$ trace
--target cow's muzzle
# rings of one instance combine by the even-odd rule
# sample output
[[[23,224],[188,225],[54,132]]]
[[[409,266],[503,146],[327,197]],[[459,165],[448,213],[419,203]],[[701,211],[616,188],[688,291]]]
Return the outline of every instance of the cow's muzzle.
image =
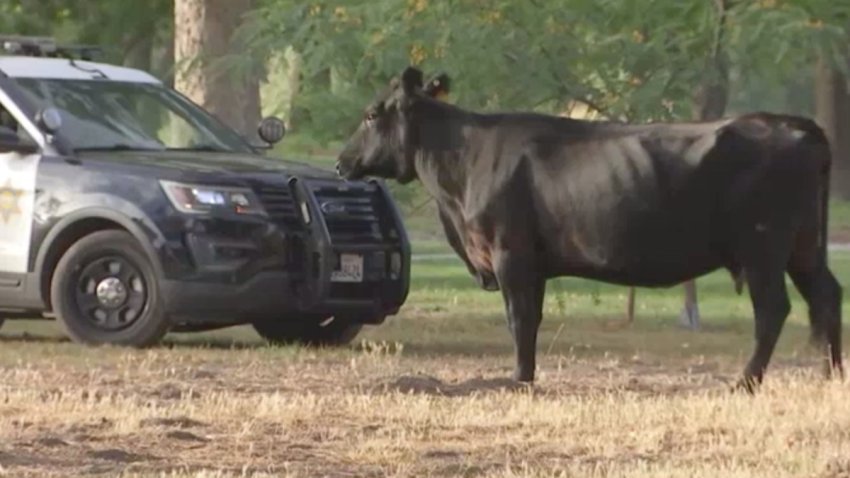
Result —
[[[357,173],[356,168],[346,164],[338,160],[336,163],[335,167],[337,175],[345,179],[351,180],[352,179],[357,179]]]

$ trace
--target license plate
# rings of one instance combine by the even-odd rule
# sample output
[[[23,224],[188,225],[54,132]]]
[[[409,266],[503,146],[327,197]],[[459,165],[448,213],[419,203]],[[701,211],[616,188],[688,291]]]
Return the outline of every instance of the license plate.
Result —
[[[363,256],[359,254],[341,254],[340,259],[340,266],[339,270],[333,271],[331,275],[331,280],[335,282],[363,282]]]

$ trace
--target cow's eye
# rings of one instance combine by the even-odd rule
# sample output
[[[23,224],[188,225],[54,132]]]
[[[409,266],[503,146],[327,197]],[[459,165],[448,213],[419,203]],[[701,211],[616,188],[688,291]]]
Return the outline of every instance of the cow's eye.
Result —
[[[365,115],[366,122],[373,122],[377,120],[378,116],[377,112],[371,111]]]

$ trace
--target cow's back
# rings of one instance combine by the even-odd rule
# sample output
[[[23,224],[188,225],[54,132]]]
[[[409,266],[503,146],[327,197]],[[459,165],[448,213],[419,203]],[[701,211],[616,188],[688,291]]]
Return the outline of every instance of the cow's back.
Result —
[[[746,194],[760,181],[769,181],[764,172],[776,167],[767,163],[784,140],[794,141],[793,134],[786,133],[773,118],[747,117],[710,123],[671,125],[607,126],[579,141],[574,135],[564,138],[549,134],[530,139],[523,154],[528,157],[539,235],[553,274],[573,273],[621,282],[636,282],[648,285],[672,285],[690,276],[729,264],[734,240],[743,220],[753,211],[742,210],[741,194]],[[782,189],[768,188],[768,192]]]

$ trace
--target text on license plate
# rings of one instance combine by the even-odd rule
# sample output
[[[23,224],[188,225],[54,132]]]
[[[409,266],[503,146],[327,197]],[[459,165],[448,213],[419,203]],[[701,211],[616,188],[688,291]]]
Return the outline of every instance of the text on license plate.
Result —
[[[363,256],[359,254],[340,254],[340,265],[339,270],[332,271],[331,280],[335,282],[363,282]]]

